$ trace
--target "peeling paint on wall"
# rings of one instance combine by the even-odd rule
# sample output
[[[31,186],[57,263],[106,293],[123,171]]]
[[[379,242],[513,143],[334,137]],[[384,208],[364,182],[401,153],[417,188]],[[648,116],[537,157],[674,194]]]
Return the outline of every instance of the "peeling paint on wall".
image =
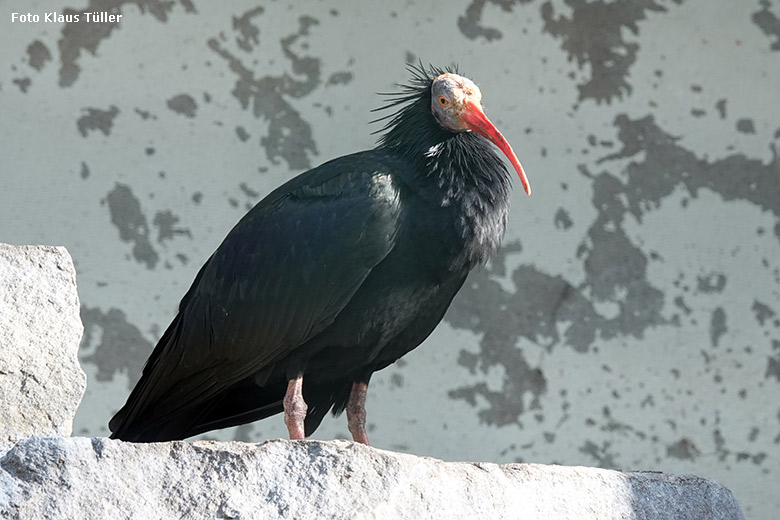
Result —
[[[119,109],[113,105],[107,110],[103,110],[95,108],[86,108],[82,111],[87,113],[80,117],[76,123],[78,130],[82,137],[87,137],[89,132],[98,130],[108,137],[114,124],[114,120],[119,113]]]
[[[159,256],[151,245],[149,224],[145,216],[142,212],[140,203],[129,186],[117,183],[105,198],[112,223],[118,231],[120,240],[132,244],[132,255],[135,260],[145,264],[150,269],[154,268],[159,260]]]
[[[84,335],[82,349],[91,351],[90,355],[82,356],[82,362],[93,364],[98,368],[96,376],[99,381],[111,381],[117,371],[124,371],[131,375],[133,380],[139,376],[143,361],[150,351],[152,346],[135,326],[128,322],[125,313],[120,309],[112,308],[105,312],[98,308],[92,308],[85,305],[81,309],[81,318],[84,325]]]

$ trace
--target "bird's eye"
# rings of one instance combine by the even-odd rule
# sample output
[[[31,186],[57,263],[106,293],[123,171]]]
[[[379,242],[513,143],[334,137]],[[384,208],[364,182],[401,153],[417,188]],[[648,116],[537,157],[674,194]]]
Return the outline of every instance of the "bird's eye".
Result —
[[[438,100],[438,101],[441,106],[445,106],[448,104],[448,100],[444,96],[440,96]]]

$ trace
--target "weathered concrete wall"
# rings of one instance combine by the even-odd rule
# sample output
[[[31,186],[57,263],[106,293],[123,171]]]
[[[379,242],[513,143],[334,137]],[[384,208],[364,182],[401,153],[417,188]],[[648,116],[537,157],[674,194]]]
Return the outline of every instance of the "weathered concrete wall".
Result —
[[[780,1],[715,2],[704,0],[541,0],[386,3],[325,1],[293,8],[280,1],[231,2],[229,7],[195,0],[114,2],[123,16],[118,24],[70,24],[42,21],[46,12],[68,13],[67,6],[101,10],[106,2],[94,0],[78,5],[48,0],[25,3],[24,11],[41,15],[40,23],[10,22],[14,6],[0,5],[0,241],[64,244],[76,260],[85,333],[80,360],[88,374],[87,394],[75,422],[76,435],[105,435],[107,419],[123,402],[149,352],[202,262],[244,211],[275,186],[308,166],[373,145],[370,109],[382,103],[375,94],[405,80],[404,62],[418,58],[437,64],[455,63],[482,87],[488,114],[511,142],[530,175],[535,194],[529,199],[517,189],[504,249],[494,262],[473,276],[436,333],[418,350],[373,380],[368,404],[373,444],[447,459],[550,462],[703,474],[730,486],[750,518],[771,519],[780,505],[775,489],[780,471],[780,168],[776,151],[780,140]],[[225,439],[257,440],[283,435],[280,418],[210,436]],[[326,439],[346,434],[344,420],[327,422],[315,437]]]

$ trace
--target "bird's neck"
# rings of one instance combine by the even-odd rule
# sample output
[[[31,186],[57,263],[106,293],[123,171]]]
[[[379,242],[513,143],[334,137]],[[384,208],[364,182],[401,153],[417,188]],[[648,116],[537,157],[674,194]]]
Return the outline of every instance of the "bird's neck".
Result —
[[[415,166],[408,171],[409,178],[404,179],[419,195],[431,204],[435,204],[451,215],[453,225],[463,241],[464,262],[471,266],[485,262],[498,248],[506,226],[511,182],[508,170],[487,140],[471,132],[453,133],[442,129],[430,115],[430,111],[418,110],[408,118],[404,118],[384,136],[382,146],[403,156]]]
[[[509,174],[504,164],[488,142],[480,136],[470,132],[457,134],[442,142],[429,147],[424,156],[429,179],[433,181],[442,207],[453,207],[456,218],[454,224],[464,242],[464,260],[471,266],[485,263],[498,249],[506,228],[511,184]]]

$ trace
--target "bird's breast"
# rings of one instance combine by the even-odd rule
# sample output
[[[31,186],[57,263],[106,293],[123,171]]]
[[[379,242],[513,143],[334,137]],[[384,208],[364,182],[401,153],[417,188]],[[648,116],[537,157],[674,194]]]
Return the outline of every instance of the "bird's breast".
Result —
[[[483,264],[494,255],[499,247],[505,232],[508,216],[508,204],[498,204],[470,203],[461,213],[457,224],[463,244],[463,261],[467,262],[471,267]]]

